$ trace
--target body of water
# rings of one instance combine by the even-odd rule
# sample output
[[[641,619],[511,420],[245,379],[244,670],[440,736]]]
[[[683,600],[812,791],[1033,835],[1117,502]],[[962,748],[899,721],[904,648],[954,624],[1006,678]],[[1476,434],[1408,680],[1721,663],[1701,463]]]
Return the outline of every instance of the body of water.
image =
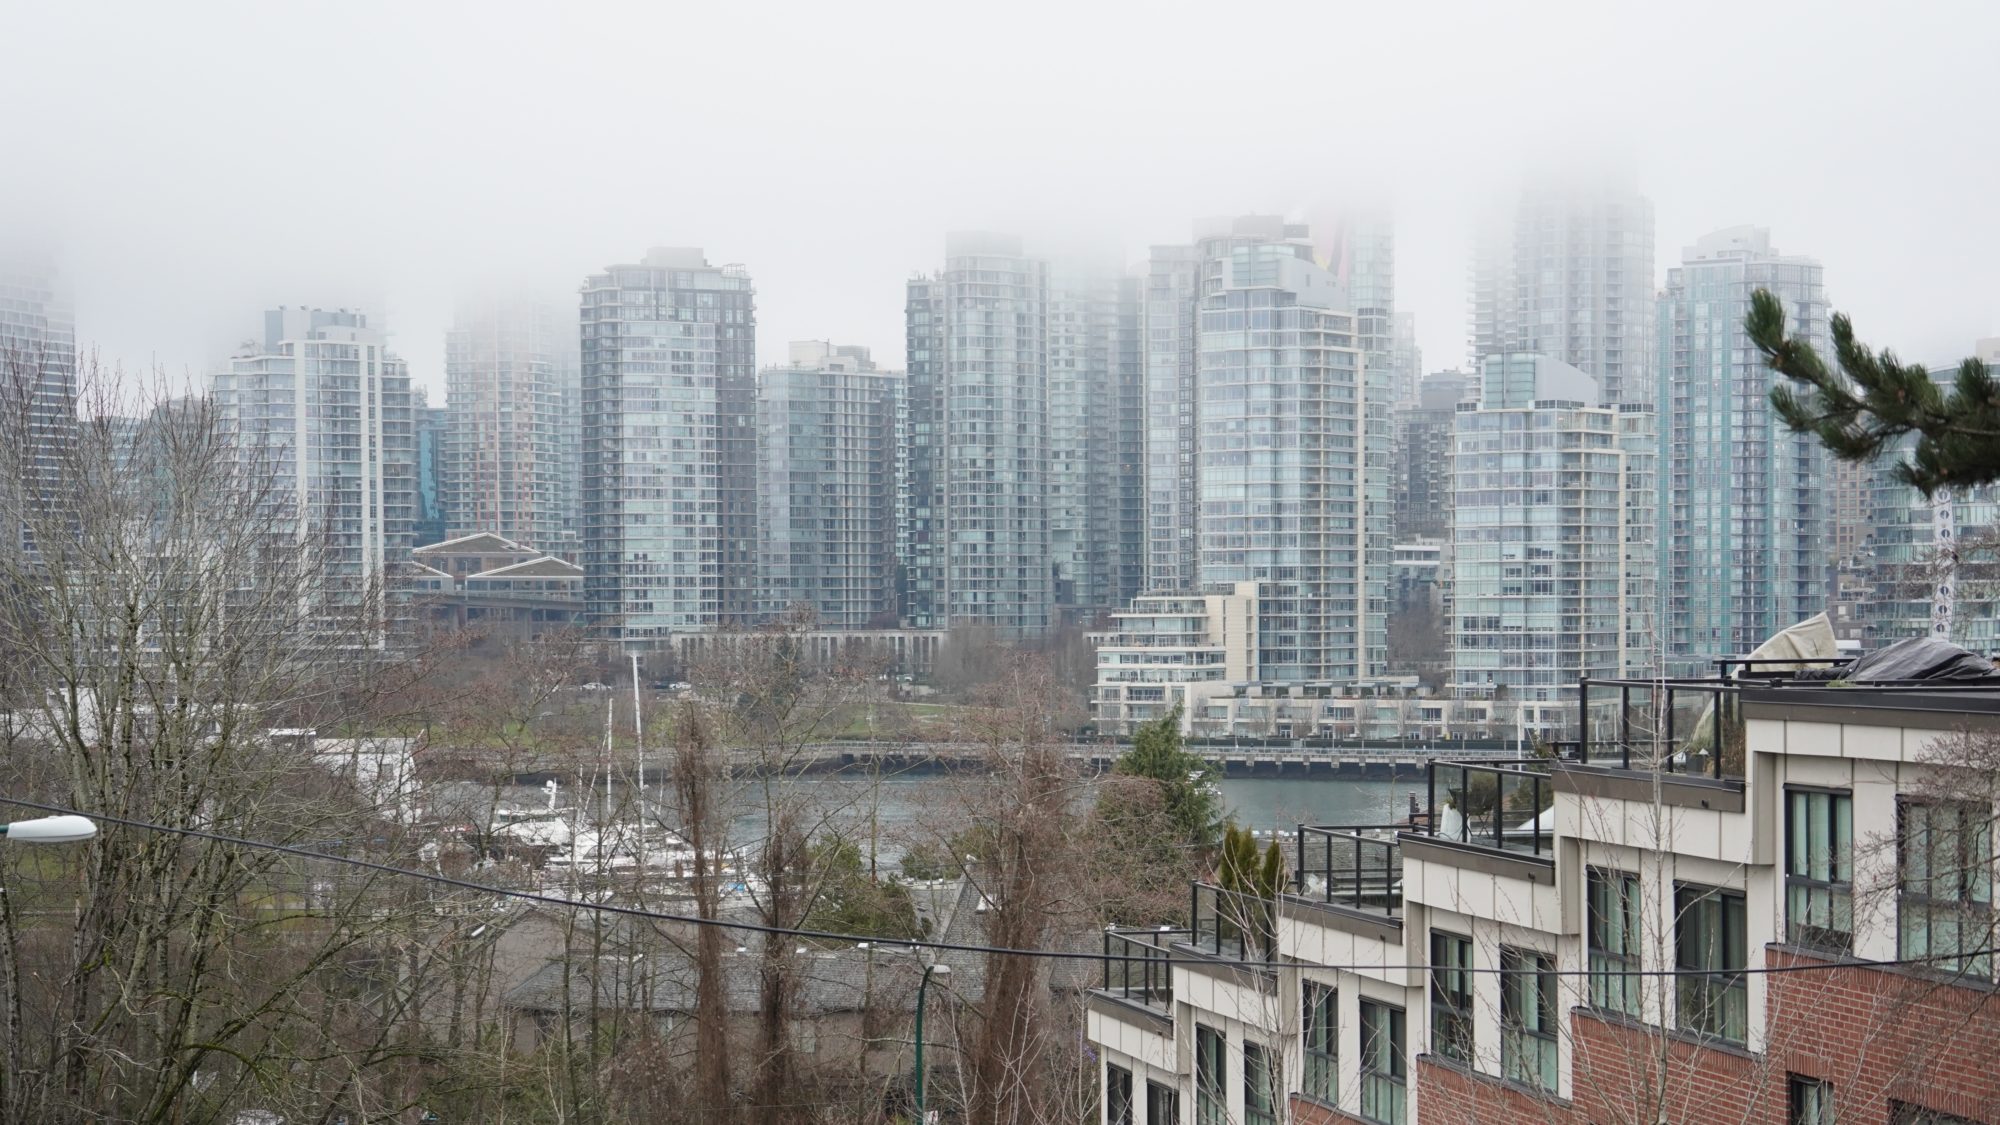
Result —
[[[1218,785],[1226,811],[1239,825],[1265,833],[1293,831],[1298,824],[1387,824],[1409,816],[1411,795],[1423,800],[1424,779],[1389,780],[1327,777],[1308,779],[1249,778],[1223,779]],[[882,841],[883,852],[900,854],[903,842],[915,835],[935,834],[940,820],[949,818],[959,797],[951,792],[952,779],[940,773],[909,773],[869,780],[837,776],[808,777],[783,783],[808,800],[814,819],[857,836],[874,836]],[[746,842],[762,837],[761,791],[755,781],[745,783],[735,794],[739,809],[733,835]],[[501,805],[521,809],[542,808],[547,801],[544,789],[511,785],[500,792]],[[601,796],[565,786],[558,793],[558,804],[567,807],[581,803],[588,813],[601,807]],[[648,786],[649,798],[662,795],[657,786]],[[613,805],[622,803],[622,794],[614,794]]]

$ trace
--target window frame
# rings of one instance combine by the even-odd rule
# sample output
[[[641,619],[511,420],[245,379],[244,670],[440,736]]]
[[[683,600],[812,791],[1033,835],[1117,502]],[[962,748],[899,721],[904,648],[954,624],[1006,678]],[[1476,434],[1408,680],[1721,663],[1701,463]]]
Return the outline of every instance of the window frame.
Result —
[[[1787,1075],[1787,1102],[1786,1117],[1787,1125],[1833,1125],[1836,1120],[1833,1082],[1829,1080],[1794,1073]]]
[[[1309,980],[1303,982],[1303,993],[1301,1095],[1329,1106],[1338,1106],[1339,1052],[1338,990],[1333,986]]]
[[[1147,1122],[1151,1125],[1179,1125],[1179,1092],[1177,1088],[1149,1079],[1146,1084],[1146,1094]]]
[[[1789,784],[1785,789],[1786,809],[1785,838],[1785,919],[1787,944],[1845,954],[1853,949],[1853,812],[1851,791]],[[1825,821],[1827,854],[1823,862],[1812,852],[1815,821],[1813,806],[1822,799],[1826,807],[1818,819]],[[1824,925],[1806,920],[1816,914],[1824,914]],[[1846,928],[1839,927],[1844,914]]]
[[[1225,1033],[1198,1022],[1195,1026],[1195,1125],[1227,1125],[1226,1076],[1227,1038]]]
[[[1277,1108],[1280,1100],[1270,1051],[1265,1045],[1245,1037],[1243,1041],[1243,1065],[1242,1070],[1244,1101],[1243,1125],[1277,1125]]]
[[[1994,972],[1991,953],[1965,957],[1965,933],[1988,934],[1992,931],[1994,903],[1992,809],[1977,802],[1922,799],[1899,795],[1897,799],[1897,959],[1940,958],[1918,963],[1915,968],[1948,975],[1967,975],[1990,980]],[[1941,811],[1957,813],[1958,868],[1946,877],[1933,873],[1930,820]],[[1922,874],[1912,879],[1912,811],[1925,810],[1925,862]],[[1956,956],[1939,957],[1939,920],[1950,920]],[[1933,884],[1948,876],[1958,884],[1953,890],[1954,897],[1939,897]],[[1911,914],[1921,911],[1923,942],[1912,944]],[[1912,890],[1911,883],[1923,883],[1922,890]],[[1987,943],[1983,940],[1973,943],[1975,949]]]
[[[1591,1007],[1637,1017],[1642,1013],[1639,972],[1642,968],[1639,942],[1643,924],[1642,882],[1638,875],[1613,868],[1591,866],[1586,869],[1586,945],[1588,972],[1588,1000]],[[1612,949],[1604,942],[1611,932],[1607,912],[1614,903],[1620,906],[1619,949]]]
[[[1360,1001],[1361,1056],[1359,1060],[1360,1096],[1360,1116],[1379,1125],[1405,1125],[1407,1114],[1407,1014],[1401,1006],[1365,998]]]
[[[1746,894],[1741,890],[1689,882],[1675,881],[1675,948],[1676,988],[1675,1025],[1678,1030],[1743,1046],[1748,1041],[1748,939]],[[1692,918],[1705,931],[1691,935],[1687,932]],[[1700,942],[1691,958],[1690,935]],[[1733,936],[1737,957],[1730,957]],[[1732,1026],[1732,1017],[1740,1017],[1740,1023]],[[1693,963],[1712,960],[1721,964]]]
[[[1133,1093],[1133,1075],[1130,1069],[1111,1062],[1107,1059],[1105,1063],[1105,1089],[1103,1122],[1107,1125],[1135,1125],[1135,1105]]]
[[[1501,1011],[1501,1065],[1503,1078],[1549,1092],[1556,1092],[1560,1080],[1558,1038],[1559,1005],[1554,955],[1521,947],[1501,946],[1500,953]],[[1532,989],[1532,999],[1527,998],[1524,989]]]
[[[1470,938],[1451,931],[1434,928],[1430,931],[1429,999],[1431,1020],[1431,1050],[1433,1054],[1467,1064],[1473,1063],[1474,1031],[1472,1004],[1472,954]]]

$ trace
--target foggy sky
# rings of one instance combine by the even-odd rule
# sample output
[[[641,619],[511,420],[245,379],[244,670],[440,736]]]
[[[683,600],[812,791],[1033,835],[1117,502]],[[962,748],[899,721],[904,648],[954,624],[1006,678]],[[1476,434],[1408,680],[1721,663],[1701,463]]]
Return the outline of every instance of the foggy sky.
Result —
[[[1474,222],[1531,177],[1619,176],[1652,197],[1657,209],[1656,285],[1696,236],[1740,222],[1768,226],[1779,249],[1822,259],[1830,296],[1870,340],[1916,360],[1954,361],[2000,327],[2000,227],[1990,212],[2000,164],[1994,78],[2000,14],[1982,4],[1100,4],[326,3],[48,4],[1,0],[0,230],[52,243],[78,304],[78,340],[113,361],[205,376],[274,304],[362,305],[386,322],[415,376],[441,405],[443,340],[456,294],[522,289],[572,308],[584,274],[659,245],[694,245],[750,269],[758,290],[760,359],[779,362],[792,338],[863,344],[901,364],[903,279],[939,265],[948,229],[1017,229],[1038,249],[1090,248],[1136,262],[1150,243],[1185,240],[1196,217],[1251,212],[1324,214],[1345,204],[1393,204],[1398,226],[1398,307],[1416,312],[1427,371],[1464,362],[1466,258]]]

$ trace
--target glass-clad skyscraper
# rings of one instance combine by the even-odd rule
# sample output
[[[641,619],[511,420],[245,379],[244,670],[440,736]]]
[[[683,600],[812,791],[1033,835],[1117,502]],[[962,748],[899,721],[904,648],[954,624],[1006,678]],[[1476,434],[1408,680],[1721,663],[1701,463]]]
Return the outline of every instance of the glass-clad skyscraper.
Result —
[[[1916,440],[1907,435],[1877,462],[1852,465],[1848,473],[1862,484],[1859,502],[1865,532],[1856,563],[1866,586],[1865,619],[1876,640],[1887,642],[1931,634],[1982,652],[2000,652],[2000,485],[1949,488],[1928,497],[1898,478],[1893,467],[1907,457]],[[1932,380],[1948,389],[1957,376],[1957,367],[1931,369]],[[1979,352],[1990,352],[1989,341],[1980,341]],[[1941,587],[1950,589],[1949,599],[1940,599]],[[1949,616],[1938,614],[1943,605],[1949,605]]]
[[[1660,541],[1665,652],[1670,665],[1684,671],[1704,669],[1714,657],[1742,655],[1775,632],[1825,609],[1829,594],[1826,540],[1830,478],[1825,454],[1813,436],[1793,433],[1773,414],[1768,399],[1773,376],[1742,330],[1752,291],[1769,288],[1783,303],[1790,331],[1830,357],[1829,310],[1818,261],[1779,254],[1763,228],[1737,227],[1712,233],[1684,251],[1682,265],[1670,270],[1658,307],[1663,509]]]
[[[1122,607],[1141,590],[1144,561],[1142,452],[1144,432],[1137,279],[1122,279],[1115,270],[1059,261],[1051,267],[1047,323],[1050,542],[1053,594],[1057,608],[1070,619],[1092,620],[1099,612]]]
[[[955,233],[948,237],[945,268],[933,278],[913,280],[907,290],[910,444],[905,614],[913,627],[980,626],[1012,638],[1040,638],[1056,621],[1051,545],[1048,343],[1049,264],[1024,253],[1018,237],[987,233]]]
[[[1472,275],[1472,361],[1476,364],[1491,354],[1535,353],[1570,363],[1598,380],[1606,402],[1653,401],[1654,213],[1649,199],[1619,187],[1541,187],[1525,193],[1507,221],[1485,232],[1477,248]]]
[[[335,583],[375,598],[382,591],[391,566],[406,559],[414,541],[416,506],[416,444],[410,379],[404,362],[387,349],[386,334],[359,311],[293,307],[266,311],[261,336],[236,354],[211,385],[216,408],[239,456],[258,473],[269,472],[279,520],[302,541],[314,544]]]
[[[831,629],[883,628],[895,625],[896,416],[901,374],[875,370],[867,349],[807,340],[791,344],[791,364],[760,371],[757,404],[760,551],[759,614],[770,617],[800,606],[810,608],[817,627]]]
[[[945,601],[944,436],[943,382],[946,370],[946,286],[942,276],[910,279],[906,288],[906,375],[898,438],[899,459],[897,548],[899,563],[898,584],[904,625],[918,629],[944,628],[949,620]]]
[[[530,300],[483,300],[461,303],[446,344],[447,436],[441,471],[444,510],[450,537],[488,531],[547,552],[564,546],[568,427],[566,386],[573,377],[576,341],[573,329],[552,309]]]
[[[421,387],[412,387],[412,413],[416,467],[412,547],[432,545],[445,540],[450,532],[444,502],[446,473],[445,466],[449,421],[447,408],[429,406],[427,392]]]
[[[655,248],[637,263],[612,266],[586,280],[581,299],[583,563],[587,614],[600,635],[635,650],[659,647],[675,633],[747,622],[754,612],[756,514],[754,418],[756,322],[752,281],[741,265],[711,266],[698,248]]]
[[[1201,288],[1200,251],[1196,246],[1163,245],[1152,247],[1144,282],[1143,303],[1145,414],[1146,589],[1154,591],[1192,590],[1197,585],[1195,443],[1198,296]]]
[[[28,498],[29,502],[54,503],[62,502],[58,460],[63,443],[69,441],[77,421],[77,383],[74,311],[52,263],[44,254],[0,245],[0,379],[10,392],[25,397],[27,438],[33,448],[23,451],[26,480],[0,480],[0,490],[22,487],[41,496]]]
[[[1455,410],[1452,515],[1454,594],[1450,631],[1453,688],[1462,696],[1512,700],[1530,728],[1547,730],[1572,718],[1579,678],[1612,678],[1650,668],[1650,610],[1652,606],[1654,482],[1657,436],[1652,409],[1644,404],[1602,405],[1596,382],[1577,368],[1548,357],[1516,354],[1486,358],[1481,403],[1462,403]]]
[[[1151,249],[1144,286],[1143,345],[1145,412],[1145,479],[1147,534],[1146,589],[1157,591],[1192,590],[1209,583],[1200,571],[1197,449],[1201,433],[1200,318],[1203,297],[1221,283],[1222,263],[1236,247],[1287,242],[1287,252],[1310,259],[1309,226],[1274,215],[1247,215],[1198,223],[1193,245],[1156,245]],[[1343,300],[1352,304],[1353,286],[1343,286]],[[1337,257],[1346,242],[1327,248]],[[1379,256],[1369,259],[1374,278]]]
[[[1365,573],[1367,506],[1363,477],[1365,414],[1364,363],[1347,294],[1334,275],[1311,260],[1311,248],[1302,239],[1237,245],[1205,261],[1199,325],[1197,476],[1199,570],[1203,586],[1262,580],[1257,662],[1263,681],[1296,684],[1356,680],[1380,664],[1364,619],[1371,596]]]

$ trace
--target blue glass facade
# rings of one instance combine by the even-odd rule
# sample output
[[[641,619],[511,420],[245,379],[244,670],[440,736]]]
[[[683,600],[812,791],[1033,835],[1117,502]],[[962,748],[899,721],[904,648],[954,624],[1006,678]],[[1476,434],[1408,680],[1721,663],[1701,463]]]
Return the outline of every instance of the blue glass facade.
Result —
[[[1819,263],[1776,253],[1764,229],[1734,228],[1710,235],[1686,251],[1682,265],[1670,271],[1659,305],[1663,502],[1661,555],[1665,658],[1678,671],[1704,670],[1715,657],[1745,654],[1776,631],[1824,610],[1829,600],[1827,458],[1813,437],[1791,433],[1768,407],[1772,375],[1741,328],[1752,291],[1770,288],[1786,307],[1791,329],[1830,356],[1828,307]]]

